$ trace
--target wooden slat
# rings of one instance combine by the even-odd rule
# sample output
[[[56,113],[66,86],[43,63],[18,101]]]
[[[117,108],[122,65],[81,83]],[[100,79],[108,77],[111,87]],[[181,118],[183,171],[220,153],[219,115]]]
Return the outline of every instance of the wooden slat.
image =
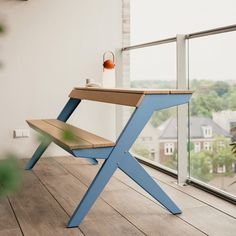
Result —
[[[144,165],[145,169],[155,178],[162,181],[163,182],[167,183],[175,189],[175,191],[179,191],[183,192],[190,197],[192,197],[199,200],[200,201],[217,209],[220,211],[224,212],[227,214],[232,216],[232,217],[236,218],[236,209],[235,205],[209,193],[190,185],[184,187],[176,184],[176,179],[158,171],[150,167]]]
[[[171,89],[157,89],[139,88],[113,88],[95,87],[76,87],[73,89],[77,90],[90,91],[96,91],[111,92],[135,94],[181,94],[191,94],[194,92],[190,90]]]
[[[68,97],[84,100],[82,99],[102,102],[129,106],[138,107],[143,99],[144,95],[145,94],[139,93],[124,93],[112,91],[105,91],[87,90],[83,89],[79,90],[80,89],[73,89]]]
[[[21,231],[17,223],[16,219],[8,201],[7,198],[0,198],[0,236],[22,236],[22,235]]]
[[[83,235],[78,228],[68,230],[66,227],[66,224],[69,219],[69,217],[66,213],[45,188],[32,172],[26,171],[24,181],[21,191],[16,195],[10,197],[10,200],[22,229],[25,236],[40,236],[44,235],[47,236],[51,235],[64,236],[81,236]]]
[[[56,119],[46,119],[44,121],[51,125],[52,125],[62,130],[70,130],[75,136],[88,142],[92,144],[92,147],[105,147],[114,146],[115,144],[115,143],[111,141],[99,136],[86,131],[71,125],[67,123],[62,122]]]
[[[101,195],[102,199],[103,199],[116,210],[138,228],[147,235],[154,235],[152,236],[161,235],[187,235],[191,236],[196,235],[204,235],[201,231],[195,228],[191,225],[182,220],[177,216],[173,215],[164,209],[158,204],[145,197],[126,185],[117,180],[116,178],[112,177],[112,178]],[[58,162],[81,181],[88,186],[91,182],[95,175],[98,169],[98,166],[86,165],[82,165],[80,169],[80,159],[77,163],[71,158],[67,158],[66,162],[63,160],[66,158],[60,158],[53,158]]]
[[[34,170],[36,174],[54,197],[67,212],[71,215],[82,198],[87,188],[82,182],[70,174],[60,165],[51,158],[45,158],[36,166]],[[132,235],[143,236],[144,234],[123,217],[115,210],[108,204],[101,199],[98,199],[91,210],[80,225],[80,228],[85,235],[92,236],[94,235],[99,236],[111,236]],[[85,166],[79,166],[82,168]]]
[[[27,120],[27,122],[31,127],[40,132],[47,135],[52,138],[54,142],[68,150],[74,149],[91,148],[93,147],[92,144],[82,139],[78,138],[74,141],[75,140],[64,140],[63,137],[63,130],[56,128],[58,127],[53,126],[42,120]]]
[[[174,183],[176,180],[168,176],[166,180],[166,175],[159,172],[149,167],[145,168],[159,179],[162,179],[162,181],[158,181],[160,185],[169,196],[172,196],[173,200],[178,204],[183,211],[183,213],[179,215],[179,217],[195,227],[200,229],[208,235],[231,235],[233,236],[236,229],[236,219],[228,215],[228,213],[225,214],[223,208],[219,210],[215,208],[214,202],[220,201],[215,197],[214,201],[211,202],[212,207],[208,205],[210,202],[205,202],[200,198],[204,192],[191,186],[180,186]],[[153,199],[133,182],[130,178],[125,175],[120,171],[116,172],[116,177],[129,186],[139,192],[151,199]],[[191,189],[195,189],[195,194],[192,196],[187,193],[189,188]],[[218,218],[222,224],[215,225],[215,221],[216,223]],[[206,193],[212,200],[214,196],[212,196],[208,193]],[[231,204],[231,208],[235,208],[235,206]],[[171,180],[169,182],[169,177]]]

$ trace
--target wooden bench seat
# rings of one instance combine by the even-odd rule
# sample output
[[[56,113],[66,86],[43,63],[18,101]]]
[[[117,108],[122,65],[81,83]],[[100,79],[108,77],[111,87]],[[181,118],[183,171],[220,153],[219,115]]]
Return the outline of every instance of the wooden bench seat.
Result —
[[[60,121],[56,119],[44,119],[42,120],[26,120],[29,125],[29,126],[43,134],[48,136],[53,139],[51,140],[53,141],[60,146],[68,150],[83,149],[89,148],[110,147],[115,145],[115,143],[111,141],[76,127],[64,122]],[[72,137],[68,138],[64,136],[69,133],[73,135]]]

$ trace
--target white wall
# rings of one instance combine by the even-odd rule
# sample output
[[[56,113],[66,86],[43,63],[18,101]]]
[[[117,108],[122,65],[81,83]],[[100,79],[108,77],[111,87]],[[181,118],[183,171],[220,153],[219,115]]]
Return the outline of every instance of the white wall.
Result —
[[[114,50],[121,47],[122,39],[122,0],[68,0],[45,0],[13,1],[0,0],[0,19],[3,19],[7,27],[7,33],[0,37],[0,60],[4,63],[4,67],[0,70],[0,120],[0,152],[11,150],[24,157],[29,157],[37,146],[32,129],[30,138],[22,139],[13,139],[13,130],[17,128],[27,128],[26,119],[35,118],[56,118],[59,112],[67,100],[69,92],[74,86],[83,85],[85,78],[91,78],[101,83],[102,71],[102,55],[107,50]],[[85,102],[77,110],[70,122],[100,135],[113,139],[115,135],[114,105],[105,105],[97,103]],[[54,146],[49,149],[45,155],[56,155],[63,154],[62,150]]]

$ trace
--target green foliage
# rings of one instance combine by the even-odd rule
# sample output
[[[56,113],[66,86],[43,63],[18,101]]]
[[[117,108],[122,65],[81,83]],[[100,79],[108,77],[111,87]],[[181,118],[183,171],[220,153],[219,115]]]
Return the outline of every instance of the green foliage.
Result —
[[[166,109],[156,112],[155,111],[151,118],[150,123],[151,121],[152,126],[156,128],[157,127],[168,119],[176,113],[176,108],[169,108],[171,109]]]
[[[191,176],[197,179],[202,181],[207,182],[212,178],[211,169],[211,160],[209,154],[208,156],[208,151],[204,151],[197,153],[196,154],[193,150],[190,155],[190,172]]]
[[[203,150],[203,151],[196,153],[193,151],[190,152],[190,170],[191,176],[195,177],[196,178],[205,182],[209,181],[216,176],[222,175],[225,176],[231,176],[235,173],[232,167],[232,164],[236,162],[236,158],[231,149],[229,140],[222,136],[218,136],[217,138],[216,136],[212,146],[212,150],[208,151]],[[217,170],[219,166],[223,166],[224,164],[226,169],[225,173],[217,173]]]
[[[62,135],[62,139],[66,141],[77,141],[78,139],[78,138],[75,134],[71,129],[65,129],[64,131],[63,129]]]
[[[163,163],[160,163],[172,169],[177,170],[178,158],[177,150],[175,149],[173,154],[172,154],[168,160]],[[187,145],[187,150],[190,152],[194,150],[194,144],[192,142],[188,142]]]
[[[227,97],[225,98],[225,102],[224,106],[231,110],[236,110],[236,89],[234,86],[234,91],[232,88],[231,90]]]
[[[73,131],[74,130],[72,130],[68,128],[68,129],[63,130],[61,133],[61,137],[63,141],[77,141],[78,139],[78,138]],[[44,134],[37,134],[37,139],[40,143],[44,143],[45,145],[48,144],[52,140],[48,135]]]
[[[5,28],[0,22],[0,34],[1,34],[5,32]]]
[[[194,143],[190,141],[190,142],[187,143],[187,148],[188,152],[190,152],[194,150]]]
[[[191,82],[190,87],[194,92],[190,104],[190,112],[191,116],[200,116],[207,117],[211,118],[213,112],[217,112],[223,110],[236,110],[236,84],[233,84],[232,81],[219,81],[201,80],[193,79]],[[176,88],[176,81],[150,80],[142,80],[140,81],[131,81],[131,87],[137,88],[141,87],[146,88],[150,88],[165,89]],[[172,116],[175,112],[175,108],[171,109],[167,109],[154,113],[151,119],[151,123],[155,128]]]
[[[192,80],[190,88],[194,90],[194,94],[191,100],[190,107],[190,112],[191,116],[197,116],[212,117],[212,112],[217,112],[223,110],[236,110],[236,85],[229,81],[216,81],[200,80]]]
[[[219,97],[217,93],[214,91],[208,91],[207,93],[195,94],[197,95],[192,97],[190,108],[191,116],[197,116],[212,117],[212,113],[215,112],[219,111],[224,110],[224,106],[223,99]]]
[[[146,146],[138,142],[136,142],[132,147],[132,152],[138,155],[139,156],[146,157],[144,158],[150,159],[150,152],[147,147],[144,147]]]
[[[51,142],[51,139],[48,135],[37,133],[36,139],[41,143],[47,144],[47,143]]]
[[[2,197],[12,192],[16,191],[19,187],[22,179],[22,175],[17,158],[14,154],[8,154],[1,157],[0,158],[0,197]],[[3,24],[0,23],[0,34],[2,34],[5,32],[5,28]],[[0,62],[0,66],[1,68],[1,64]]]
[[[177,151],[175,150],[174,152],[167,161],[163,163],[163,165],[168,167],[174,170],[177,170],[177,164],[178,160]]]
[[[213,84],[212,85],[211,87],[210,85],[210,90],[212,90],[216,92],[218,96],[222,97],[223,96],[229,92],[230,86],[227,82],[223,81],[217,81]]]
[[[15,191],[19,188],[22,178],[22,173],[17,160],[16,156],[12,154],[8,154],[4,159],[0,160],[0,197],[4,196],[10,193]]]

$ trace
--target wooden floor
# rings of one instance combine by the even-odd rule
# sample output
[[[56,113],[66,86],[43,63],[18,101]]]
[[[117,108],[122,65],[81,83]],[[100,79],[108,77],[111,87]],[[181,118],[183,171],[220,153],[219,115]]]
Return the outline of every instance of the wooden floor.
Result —
[[[84,160],[81,160],[70,157],[56,157],[52,158],[42,158],[35,167],[33,171],[24,171],[24,182],[21,191],[15,195],[4,199],[0,199],[0,236],[18,236],[22,235],[29,236],[70,236],[90,235],[93,236],[155,235],[177,235],[184,236],[188,235],[192,236],[197,235],[218,235],[222,236],[231,235],[236,235],[236,206],[226,202],[191,186],[183,187],[176,185],[176,180],[166,175],[148,167],[145,167],[148,171],[181,208],[184,213],[174,216],[168,212],[153,199],[121,172],[117,171],[79,228],[67,229],[66,223],[76,207],[96,173],[99,167],[91,165]]]

